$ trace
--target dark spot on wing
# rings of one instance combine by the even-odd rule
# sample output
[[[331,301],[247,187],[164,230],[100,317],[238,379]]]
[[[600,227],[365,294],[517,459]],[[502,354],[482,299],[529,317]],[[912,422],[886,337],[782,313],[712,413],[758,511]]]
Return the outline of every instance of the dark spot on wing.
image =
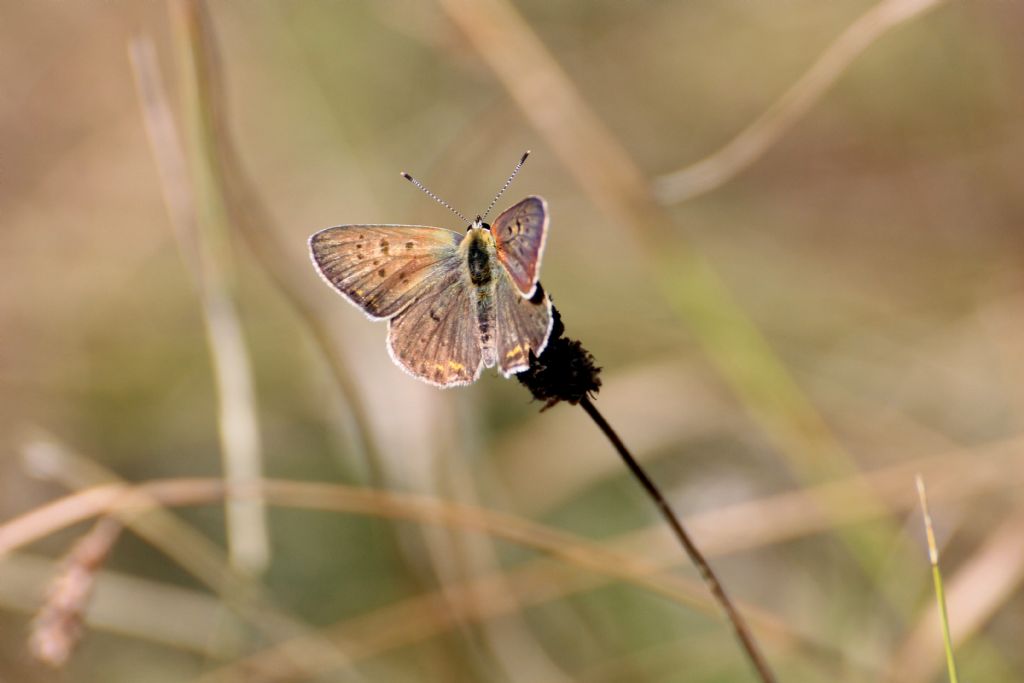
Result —
[[[379,245],[382,253],[386,256],[389,252],[389,242],[385,239],[381,238]]]
[[[384,277],[386,276],[386,270],[383,268],[382,268],[378,270],[378,275],[383,278]]]
[[[361,260],[365,258],[364,254],[359,252],[357,252],[356,257],[357,255],[357,259]]]
[[[405,243],[405,248],[407,249],[411,249],[414,247],[414,243],[411,241],[409,241]]]
[[[403,285],[404,284],[408,283],[408,277],[406,273],[402,272],[399,276],[400,281]]]
[[[380,262],[378,259],[374,259],[372,262],[372,263],[374,266],[378,266]]]
[[[435,368],[434,373],[434,379],[438,381],[442,380],[442,370],[439,368]]]
[[[440,321],[440,318],[436,311],[437,310],[431,309],[429,313],[431,319],[435,321],[436,322]]]

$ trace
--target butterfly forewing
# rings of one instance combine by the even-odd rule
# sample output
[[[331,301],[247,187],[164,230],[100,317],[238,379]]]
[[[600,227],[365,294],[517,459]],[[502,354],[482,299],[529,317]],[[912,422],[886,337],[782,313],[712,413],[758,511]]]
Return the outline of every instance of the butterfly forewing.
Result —
[[[490,228],[495,242],[497,257],[508,273],[516,287],[523,296],[529,297],[533,295],[539,272],[540,263],[545,241],[548,222],[546,203],[543,199],[534,196],[525,199],[511,207],[498,216]]]
[[[389,321],[388,346],[392,358],[409,373],[427,382],[444,387],[469,384],[479,376],[482,364],[482,352],[477,333],[476,290],[471,286],[468,271],[460,261],[455,261],[454,266],[438,273],[418,292],[415,301]]]
[[[332,286],[371,317],[379,319],[393,317],[420,296],[421,285],[435,279],[439,274],[456,268],[460,264],[457,248],[462,236],[446,229],[423,226],[381,225],[348,225],[325,229],[310,237],[311,256],[319,272]]]
[[[512,280],[506,273],[501,273],[497,279],[495,292],[496,346],[497,359],[500,370],[506,377],[529,368],[530,351],[537,357],[543,351],[551,331],[551,305],[549,299],[539,284],[531,298],[527,299],[520,294]]]

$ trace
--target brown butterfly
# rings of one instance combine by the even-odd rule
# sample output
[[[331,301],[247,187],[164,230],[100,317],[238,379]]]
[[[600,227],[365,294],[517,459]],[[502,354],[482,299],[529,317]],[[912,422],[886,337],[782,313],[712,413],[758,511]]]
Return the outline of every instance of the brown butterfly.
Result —
[[[314,265],[327,283],[374,320],[390,320],[387,344],[392,360],[411,375],[439,387],[465,385],[477,380],[483,368],[497,366],[505,377],[528,369],[530,353],[538,356],[546,347],[552,326],[551,301],[537,280],[549,222],[546,201],[531,195],[500,214],[491,226],[483,221],[525,162],[527,151],[485,213],[471,222],[409,175],[402,175],[469,224],[465,234],[428,226],[374,224],[337,226],[317,232],[308,240]]]

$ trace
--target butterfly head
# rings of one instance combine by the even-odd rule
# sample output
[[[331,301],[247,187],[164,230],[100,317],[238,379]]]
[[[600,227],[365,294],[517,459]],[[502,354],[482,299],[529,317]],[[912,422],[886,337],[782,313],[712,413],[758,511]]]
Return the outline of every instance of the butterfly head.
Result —
[[[481,229],[489,231],[491,230],[491,225],[483,221],[483,216],[478,215],[475,219],[467,228],[467,232],[476,229]]]

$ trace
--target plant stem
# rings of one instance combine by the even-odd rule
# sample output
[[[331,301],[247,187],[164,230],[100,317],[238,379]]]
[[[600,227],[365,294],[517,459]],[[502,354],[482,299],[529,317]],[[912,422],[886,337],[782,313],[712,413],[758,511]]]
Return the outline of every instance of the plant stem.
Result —
[[[746,623],[729,598],[710,565],[696,546],[671,507],[659,489],[632,455],[619,437],[595,406],[588,396],[584,396],[580,402],[581,406],[612,444],[627,466],[652,499],[680,542],[690,559],[697,568],[703,580],[713,596],[723,609],[751,663],[763,683],[774,683],[776,680],[767,662],[761,653]]]
[[[949,625],[948,614],[939,562],[938,550],[930,513],[928,507],[925,486],[922,477],[919,473],[916,477],[916,482],[925,528],[936,598],[939,614],[947,666],[950,683],[958,683],[958,677]]]

